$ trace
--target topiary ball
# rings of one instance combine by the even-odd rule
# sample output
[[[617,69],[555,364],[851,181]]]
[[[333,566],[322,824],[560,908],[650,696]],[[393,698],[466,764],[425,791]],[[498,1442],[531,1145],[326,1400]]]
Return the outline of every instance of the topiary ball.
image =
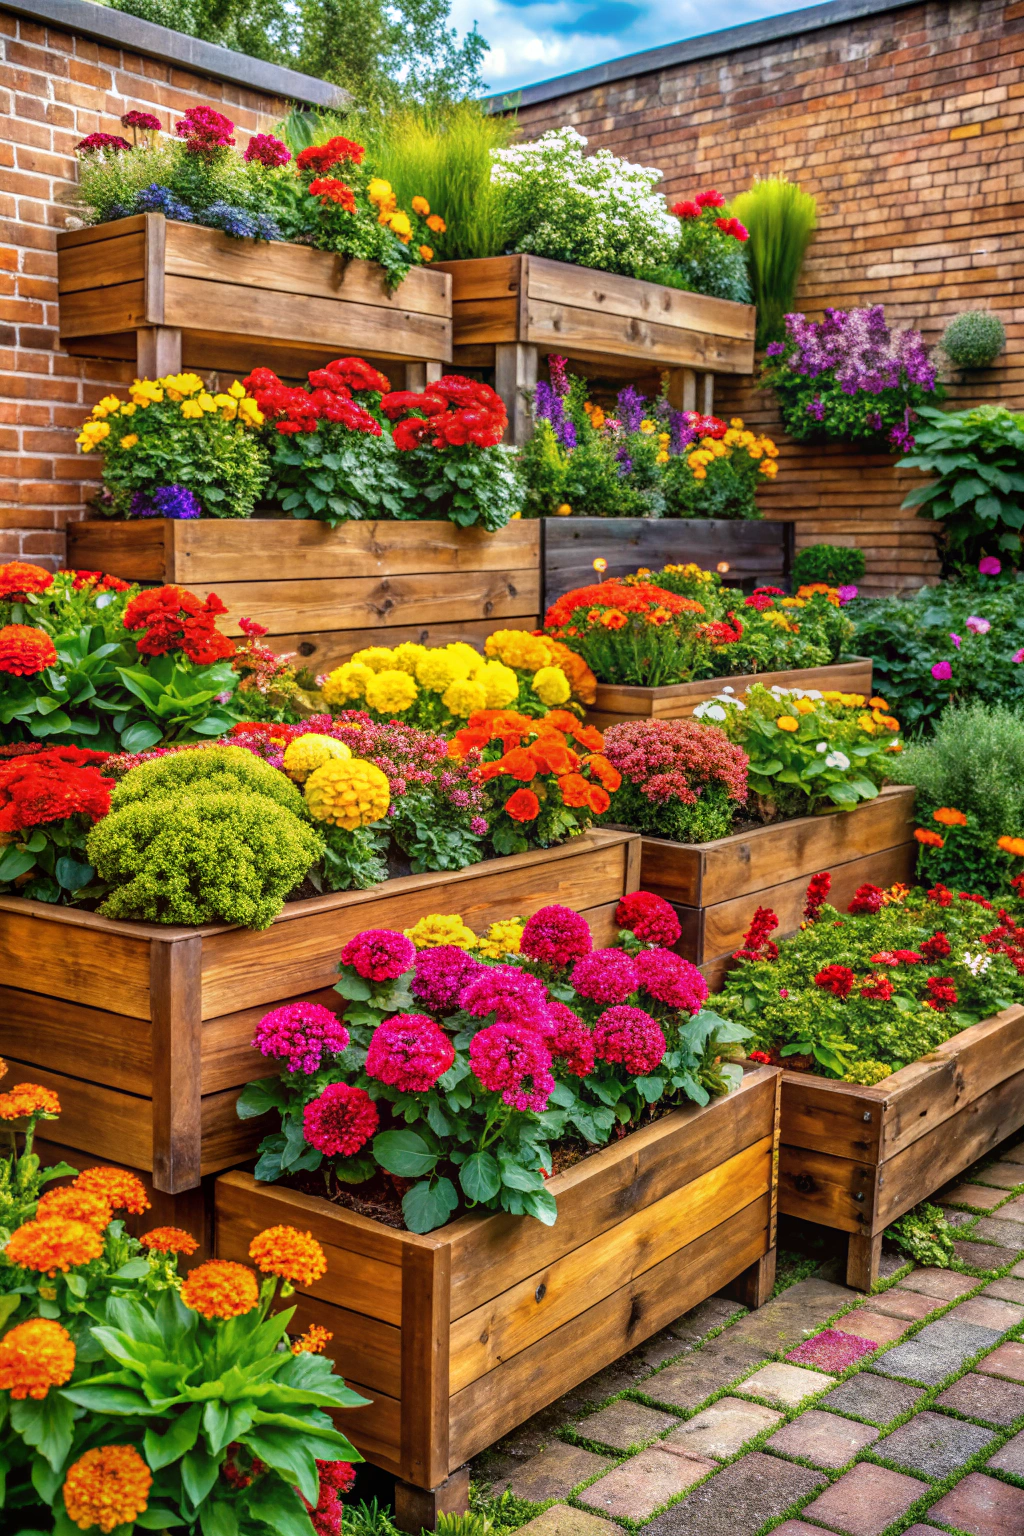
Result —
[[[135,802],[173,795],[179,791],[194,788],[204,793],[238,792],[265,797],[304,819],[308,819],[302,794],[286,775],[242,747],[213,745],[204,748],[173,753],[144,762],[131,769],[111,792],[111,811]]]
[[[94,827],[88,842],[88,856],[101,880],[113,887],[98,911],[109,918],[192,925],[221,920],[255,929],[267,928],[282,907],[286,896],[324,855],[324,844],[318,833],[289,810],[268,797],[235,788],[212,790],[205,784],[123,803]],[[201,754],[182,754],[191,761]],[[127,776],[123,785],[147,763]]]
[[[977,310],[962,313],[954,318],[946,328],[941,339],[940,346],[954,366],[963,370],[982,369],[990,366],[1006,345],[1005,328],[998,316],[988,311]]]

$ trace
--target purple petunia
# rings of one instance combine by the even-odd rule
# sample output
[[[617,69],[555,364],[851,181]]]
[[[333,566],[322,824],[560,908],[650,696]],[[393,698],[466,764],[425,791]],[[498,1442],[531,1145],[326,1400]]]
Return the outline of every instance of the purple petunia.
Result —
[[[936,681],[949,681],[952,677],[952,672],[951,663],[947,660],[942,660],[932,665],[931,670],[931,674]]]

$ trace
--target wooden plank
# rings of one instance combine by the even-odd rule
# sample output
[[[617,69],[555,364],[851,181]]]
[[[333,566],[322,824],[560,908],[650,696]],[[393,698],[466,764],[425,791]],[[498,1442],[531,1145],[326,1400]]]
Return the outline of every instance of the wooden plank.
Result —
[[[0,1056],[41,1061],[50,1070],[77,1076],[137,1095],[147,1096],[151,1093],[153,1060],[151,1027],[146,1020],[128,1020],[124,1016],[64,1000],[58,1002],[41,994],[0,986]]]
[[[775,1095],[774,1070],[747,1072],[739,1088],[707,1106],[682,1108],[593,1155],[550,1181],[548,1187],[559,1203],[559,1219],[550,1229],[503,1215],[461,1217],[444,1230],[452,1248],[452,1321],[456,1320],[617,1225],[627,1213],[654,1202],[755,1142],[773,1129]]]
[[[722,1287],[766,1252],[770,1202],[766,1194],[723,1223],[503,1364],[451,1397],[450,1464],[454,1467],[487,1446],[580,1381],[581,1375],[598,1370]]]
[[[498,300],[520,294],[524,256],[514,254],[488,258],[478,258],[436,263],[435,270],[448,272],[452,279],[452,304],[475,299]]]
[[[149,934],[142,924],[110,923],[99,917],[13,897],[0,897],[0,946],[4,959],[4,982],[30,992],[44,985],[49,996],[94,1006],[99,1003],[112,1012],[147,1021],[150,1015]]]
[[[700,844],[685,844],[644,836],[642,847],[641,886],[672,901],[688,905],[711,906],[726,899],[771,889],[782,870],[792,877],[809,876],[832,865],[905,843],[912,837],[915,790],[909,786],[885,788],[875,800],[863,802],[852,811],[802,817]]]
[[[663,326],[752,342],[755,334],[755,307],[693,293],[640,279],[590,269],[531,255],[526,268],[528,298],[593,311],[605,315],[654,321]]]
[[[264,1136],[279,1128],[279,1118],[271,1112],[252,1120],[240,1120],[237,1114],[238,1086],[228,1090],[203,1096],[200,1101],[200,1131],[194,1142],[195,1153],[199,1155],[199,1168],[202,1176],[217,1173],[253,1159]]]
[[[68,294],[61,298],[59,309],[60,338],[91,337],[101,336],[107,333],[134,329],[147,323],[145,285],[144,278]]]
[[[78,246],[91,245],[117,240],[126,235],[145,230],[148,215],[140,214],[123,219],[90,226],[74,230],[61,230],[57,232],[56,247],[59,253],[72,250]]]
[[[367,1461],[389,1473],[399,1475],[401,1463],[400,1458],[402,1405],[400,1400],[372,1390],[362,1383],[345,1375],[346,1384],[369,1400],[365,1407],[330,1411],[336,1427],[344,1432]],[[345,1367],[344,1355],[339,1348],[341,1370]]]
[[[640,359],[652,366],[687,366],[727,373],[746,374],[753,373],[754,342],[689,330],[633,316],[618,316],[529,297],[526,331],[519,339],[560,351],[571,358],[578,353]]]
[[[261,290],[257,293],[243,285],[218,281],[214,287],[200,279],[169,274],[165,277],[165,323],[186,330],[209,329],[212,305],[218,318],[217,330],[228,336],[272,338],[290,342],[308,342],[349,352],[373,352],[385,355],[449,362],[451,355],[451,321],[443,316],[418,313],[414,309],[385,307],[296,293]],[[74,329],[68,334],[87,334]]]
[[[495,621],[490,619],[452,621],[428,625],[402,625],[381,631],[373,628],[318,632],[304,632],[268,637],[274,651],[295,656],[297,666],[319,674],[333,669],[364,647],[384,643],[392,648],[406,641],[434,646],[464,641],[483,653],[485,639],[495,631]],[[536,612],[523,615],[504,616],[501,621],[502,628],[531,630],[539,626]]]
[[[441,1233],[432,1244],[406,1245],[403,1250],[401,1352],[401,1395],[403,1406],[401,1433],[401,1475],[406,1480],[429,1489],[443,1481],[449,1470],[449,1327],[451,1252]]]
[[[280,1186],[257,1183],[249,1174],[233,1172],[221,1175],[216,1182],[216,1236],[218,1256],[246,1263],[251,1239],[270,1225],[293,1224],[307,1230],[323,1246],[329,1262],[325,1275],[312,1288],[299,1286],[298,1290],[321,1302],[348,1308],[363,1316],[399,1326],[402,1320],[402,1253],[407,1241],[421,1242],[415,1235],[401,1232],[315,1197]]]
[[[267,1010],[261,1005],[203,1021],[201,1042],[201,1081],[203,1094],[207,1095],[242,1086],[252,1079],[271,1074],[271,1064],[251,1044],[256,1026]],[[312,1001],[341,1013],[344,1002],[331,987],[323,990],[305,991],[294,997],[281,997],[276,1000],[277,1007],[289,1002]]]
[[[790,1145],[870,1164],[878,1163],[884,1117],[887,1112],[887,1092],[884,1084],[871,1087],[845,1083],[802,1072],[784,1071],[782,1078],[782,1108],[785,1142]]]
[[[241,635],[240,618],[257,614],[272,634],[293,632],[298,624],[313,630],[376,627],[383,629],[457,619],[494,618],[535,613],[539,607],[539,573],[536,566],[517,570],[452,572],[320,580],[269,581],[191,582],[192,590],[203,598],[215,590],[229,610],[219,625],[224,633]]]
[[[819,667],[695,680],[654,688],[617,684],[598,684],[594,716],[604,718],[614,713],[619,719],[638,718],[676,719],[689,717],[697,705],[728,689],[740,697],[755,682],[769,688],[777,687],[870,694],[873,665],[869,658],[854,658]]]
[[[158,214],[147,214],[146,219],[144,268],[147,320],[150,326],[161,330],[165,329],[165,295],[166,233],[169,226],[165,218]],[[181,339],[179,331],[173,339],[166,337],[153,337],[154,363],[162,363],[166,354],[173,353],[172,366],[143,370],[141,355],[139,373],[141,377],[158,378],[181,371]],[[139,352],[144,348],[141,335],[138,341]]]
[[[97,570],[131,581],[164,583],[174,580],[170,536],[179,525],[166,519],[128,521],[89,519],[67,523],[68,566],[73,569]]]
[[[339,1372],[347,1379],[351,1376],[360,1381],[368,1395],[384,1394],[396,1400],[401,1398],[401,1360],[402,1332],[400,1328],[342,1307],[328,1304],[318,1298],[299,1293],[285,1304],[297,1308],[289,1333],[294,1336],[304,1332],[314,1323],[327,1328],[334,1336],[323,1351],[328,1358],[336,1359]]]
[[[511,912],[529,916],[541,906],[557,901],[581,910],[615,900],[624,892],[629,834],[595,831],[557,847],[483,862],[456,872],[410,875],[364,891],[350,891],[289,904],[268,930],[258,932],[236,928],[211,929],[203,950],[203,1017],[208,1018],[334,984],[339,947],[358,932],[371,926],[408,927],[437,908],[460,911],[470,925],[478,929]]]
[[[452,308],[453,340],[459,347],[516,343],[519,303],[515,297],[501,299],[483,298],[454,302]]]
[[[774,1134],[770,1133],[653,1203],[642,1206],[625,1219],[456,1320],[451,1327],[451,1390],[454,1394],[658,1264],[772,1189]]]
[[[122,235],[99,246],[94,243],[81,245],[58,251],[58,291],[61,296],[81,291],[103,289],[131,280],[137,280],[145,276],[146,237],[144,230]]]
[[[874,1218],[877,1169],[876,1165],[788,1144],[785,1108],[783,1112],[782,1142],[779,1153],[778,1209],[781,1214],[800,1217],[811,1222],[853,1233],[867,1234],[871,1231]],[[916,1193],[910,1204],[922,1197]]]
[[[443,271],[430,266],[410,268],[398,288],[389,293],[380,266],[357,258],[346,262],[331,253],[282,242],[261,243],[231,239],[219,231],[176,222],[166,222],[166,271],[171,276],[260,290],[268,294],[300,295],[390,310],[402,320],[408,312],[449,319],[451,278]],[[252,294],[249,302],[273,305],[274,299]],[[216,295],[209,291],[208,302],[217,305]]]
[[[155,1187],[172,1194],[197,1186],[200,1179],[201,1101],[200,1092],[201,1030],[201,937],[175,943],[152,945],[150,978],[153,1063],[152,1104],[153,1148],[153,1172]]]
[[[4,1079],[5,1090],[23,1082],[37,1083],[56,1092],[61,1106],[59,1129],[62,1142],[77,1149],[142,1170],[151,1171],[153,1166],[152,1102],[147,1098],[132,1095],[43,1067],[8,1058],[9,1075]]]

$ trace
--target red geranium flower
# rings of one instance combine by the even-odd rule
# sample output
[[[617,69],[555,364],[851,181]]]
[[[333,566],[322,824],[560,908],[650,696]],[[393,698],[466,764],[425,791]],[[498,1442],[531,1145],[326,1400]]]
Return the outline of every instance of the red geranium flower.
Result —
[[[361,164],[365,154],[365,148],[357,143],[342,136],[337,136],[320,145],[314,145],[300,152],[296,158],[296,166],[301,171],[308,171],[321,175],[335,165],[344,162],[349,162],[357,166]]]
[[[533,791],[525,788],[520,788],[514,792],[506,802],[504,808],[511,818],[521,823],[529,822],[535,820],[539,814],[540,806],[538,798]]]
[[[159,656],[179,649],[196,664],[207,664],[235,655],[234,643],[215,628],[215,618],[227,612],[225,605],[212,593],[203,601],[187,590],[174,585],[166,585],[158,589],[141,592],[128,603],[124,616],[124,627],[130,631],[145,630],[136,643],[140,656]]]
[[[694,200],[700,208],[718,208],[724,206],[726,199],[716,190],[710,189],[697,194]]]
[[[46,591],[53,583],[53,574],[41,567],[27,562],[13,561],[0,566],[0,600],[12,598],[17,599]]]
[[[856,979],[855,974],[849,967],[839,964],[830,964],[817,973],[814,978],[815,985],[841,999],[848,997]]]
[[[346,183],[334,178],[319,178],[311,181],[308,191],[312,195],[341,206],[346,213],[355,214],[355,194]]]
[[[44,824],[63,821],[76,814],[85,815],[93,824],[108,813],[112,783],[103,777],[98,766],[108,755],[72,747],[42,749],[39,753],[21,755],[0,763],[0,833],[8,834]]]
[[[671,214],[682,219],[700,218],[702,210],[701,205],[695,200],[679,201],[670,208]]]

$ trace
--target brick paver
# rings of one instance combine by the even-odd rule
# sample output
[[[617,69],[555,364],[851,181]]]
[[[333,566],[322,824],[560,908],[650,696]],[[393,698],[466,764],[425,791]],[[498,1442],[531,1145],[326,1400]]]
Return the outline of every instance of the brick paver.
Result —
[[[617,1529],[606,1520],[583,1510],[563,1504],[558,1504],[550,1507],[519,1529],[523,1536],[559,1536],[611,1536]]]
[[[903,1515],[927,1491],[928,1485],[907,1475],[867,1463],[859,1463],[801,1511],[807,1518],[845,1536],[878,1536],[891,1523]]]
[[[718,1473],[677,1504],[656,1518],[645,1530],[652,1536],[748,1536],[768,1520],[776,1517],[822,1484],[823,1475],[760,1452],[751,1452]]]
[[[914,1337],[890,1350],[876,1362],[875,1369],[884,1374],[902,1377],[929,1385],[936,1385],[960,1369],[970,1357],[998,1342],[1000,1335],[998,1330],[972,1323],[955,1321],[945,1317],[926,1325]]]
[[[817,1371],[780,1363],[771,1363],[764,1366],[735,1388],[738,1395],[759,1397],[792,1408],[799,1407],[809,1398],[836,1384],[836,1378]]]
[[[987,1187],[981,1185],[960,1183],[943,1194],[942,1198],[944,1203],[967,1206],[979,1209],[990,1210],[1006,1199],[1006,1190]]]
[[[894,1343],[913,1325],[908,1320],[883,1313],[871,1307],[856,1309],[842,1317],[841,1326],[843,1331],[879,1345]]]
[[[1002,1332],[1014,1327],[1024,1319],[1024,1307],[991,1296],[977,1295],[961,1303],[946,1315],[947,1321],[970,1322]]]
[[[1024,1344],[1012,1341],[1008,1341],[1000,1345],[976,1364],[975,1369],[983,1374],[1001,1377],[1015,1382],[1024,1383]]]
[[[717,1468],[719,1464],[711,1459],[674,1454],[659,1447],[652,1447],[623,1463],[588,1487],[579,1496],[579,1503],[615,1518],[646,1519],[671,1499]]]
[[[819,1467],[837,1469],[852,1461],[859,1451],[872,1444],[880,1434],[879,1429],[813,1408],[807,1411],[775,1433],[766,1443],[766,1449],[776,1453],[806,1460]]]
[[[1004,1471],[1017,1478],[1024,1479],[1024,1431],[1020,1431],[987,1461],[990,1467]]]
[[[957,1469],[992,1441],[994,1431],[947,1415],[924,1410],[877,1442],[874,1449],[879,1457],[907,1470],[930,1478],[941,1479]]]
[[[980,1270],[995,1270],[1004,1268],[1018,1257],[1022,1246],[1007,1247],[983,1242],[955,1241],[953,1247],[956,1258],[969,1268]]]
[[[658,1437],[677,1422],[675,1416],[626,1399],[621,1399],[596,1413],[578,1421],[574,1426],[580,1436],[590,1441],[623,1451]]]
[[[705,1455],[726,1459],[735,1455],[743,1445],[758,1434],[782,1421],[784,1414],[758,1404],[727,1395],[684,1423],[661,1442],[664,1448],[689,1455]]]
[[[1005,1427],[1024,1419],[1024,1386],[989,1375],[971,1372],[954,1383],[937,1398],[937,1406],[951,1410],[966,1417]]]
[[[972,1183],[988,1184],[1006,1191],[1024,1183],[1024,1172],[1018,1163],[1000,1161],[972,1174]]]
[[[906,1289],[936,1298],[938,1302],[950,1302],[977,1288],[977,1282],[968,1277],[951,1271],[928,1267],[924,1267],[915,1271],[897,1283],[896,1290]]]
[[[971,1473],[927,1510],[928,1517],[967,1532],[972,1536],[1024,1536],[1024,1491],[1010,1486],[998,1480],[979,1473]]]
[[[599,1455],[581,1447],[557,1441],[512,1473],[505,1484],[514,1495],[538,1503],[554,1498],[562,1499],[568,1496],[573,1488],[614,1465],[613,1458]]]
[[[942,1304],[938,1299],[896,1286],[885,1292],[871,1298],[870,1308],[872,1312],[916,1322],[921,1321]],[[842,1320],[845,1327],[847,1319]]]

